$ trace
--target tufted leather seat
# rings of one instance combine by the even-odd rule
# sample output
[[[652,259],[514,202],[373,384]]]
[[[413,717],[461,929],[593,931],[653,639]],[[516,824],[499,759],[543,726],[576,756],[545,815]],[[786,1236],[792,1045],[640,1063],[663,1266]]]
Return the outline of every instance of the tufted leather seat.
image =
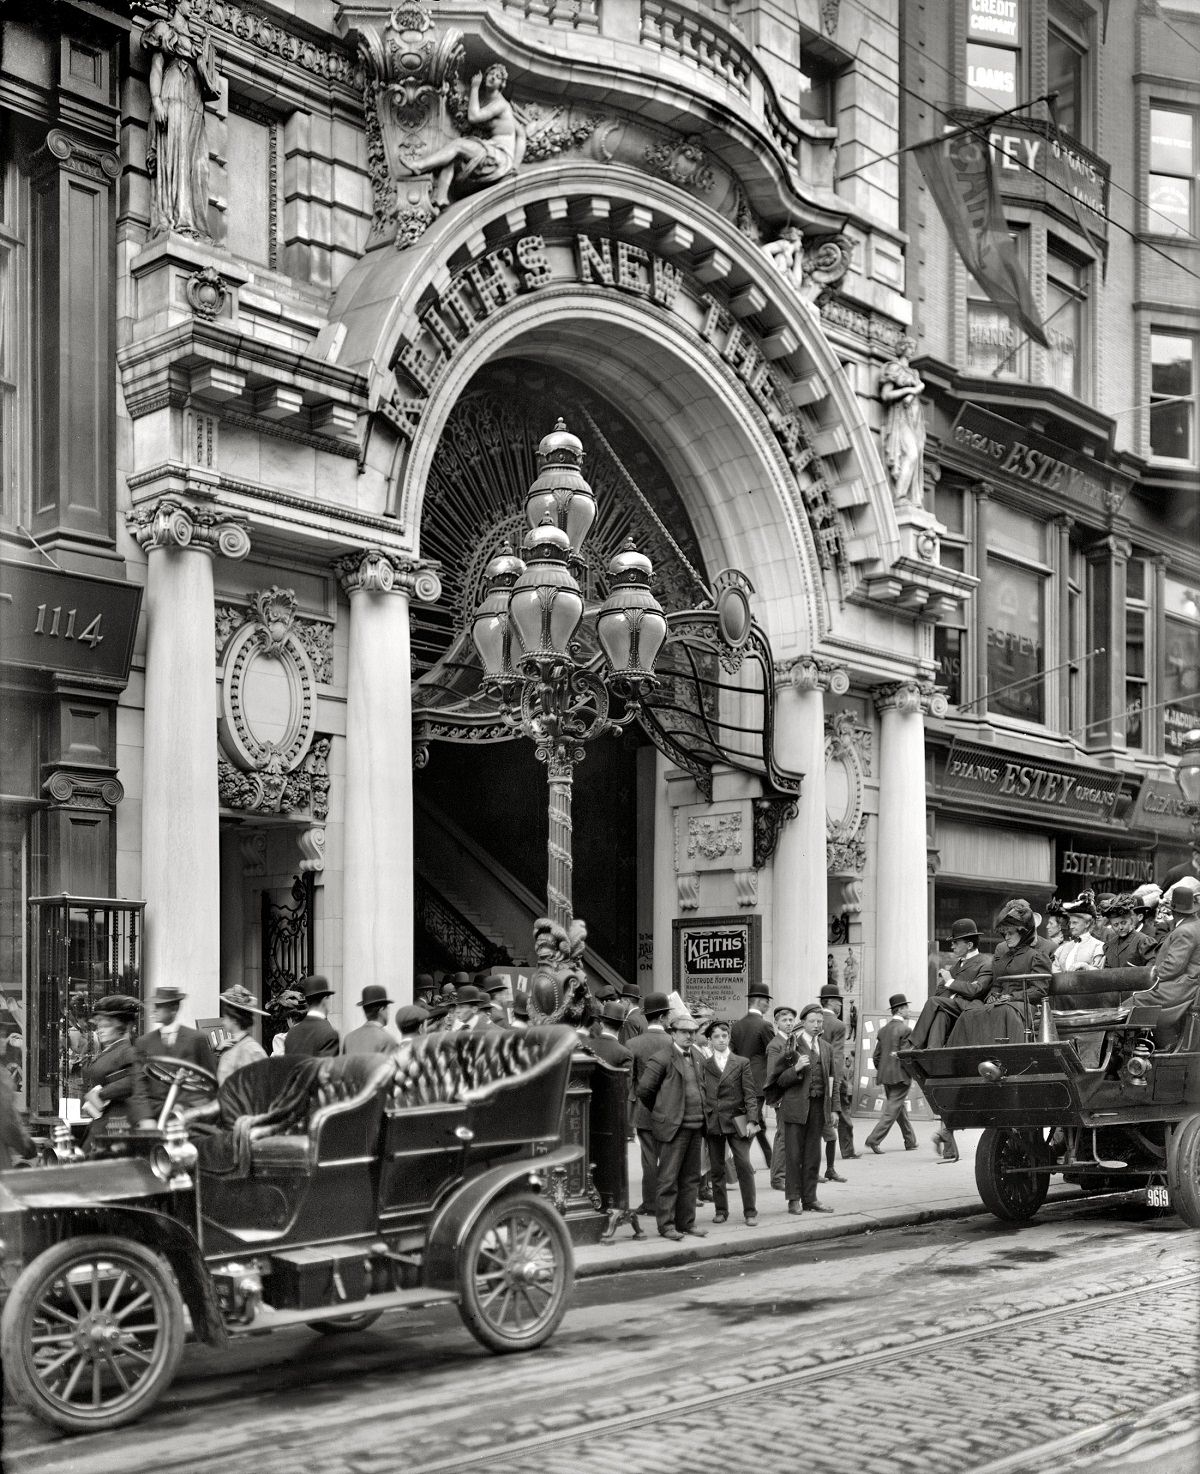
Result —
[[[396,1064],[392,1055],[358,1055],[332,1058],[322,1062],[320,1071],[310,1094],[306,1121],[298,1120],[285,1131],[260,1136],[251,1131],[251,1159],[254,1164],[304,1167],[352,1156],[364,1156],[376,1153],[386,1087],[391,1083]]]
[[[400,1109],[437,1103],[463,1102],[478,1098],[489,1087],[529,1072],[562,1047],[563,1029],[535,1028],[527,1030],[456,1031],[418,1037],[409,1056],[400,1060],[391,1092],[391,1108]]]

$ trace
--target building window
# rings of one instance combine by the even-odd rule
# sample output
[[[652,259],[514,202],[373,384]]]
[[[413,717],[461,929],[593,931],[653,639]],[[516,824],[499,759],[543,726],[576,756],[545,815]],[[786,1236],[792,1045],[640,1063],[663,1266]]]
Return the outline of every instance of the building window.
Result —
[[[983,583],[983,610],[987,635],[987,711],[1035,723],[1044,723],[1046,716],[1045,648],[1047,597],[1050,571],[1045,562],[1046,526],[1000,504],[992,503],[988,506],[986,571]]]
[[[1023,0],[967,0],[966,87],[964,101],[966,106],[1000,111],[1014,107],[1024,94],[1022,59]]]
[[[1061,131],[1080,141],[1086,141],[1090,132],[1086,92],[1087,76],[1087,43],[1063,14],[1056,14],[1047,29],[1047,93],[1057,93],[1054,108],[1056,122]]]
[[[1125,662],[1125,737],[1128,748],[1139,749],[1145,747],[1147,734],[1145,716],[1149,709],[1149,675],[1150,665],[1148,647],[1150,619],[1147,597],[1146,565],[1143,559],[1133,558],[1126,565]]]
[[[940,560],[943,566],[963,572],[971,572],[969,565],[971,554],[967,521],[969,499],[961,487],[939,485],[935,493],[935,512],[944,529],[940,536]],[[952,622],[939,622],[934,628],[934,653],[938,666],[937,684],[944,688],[947,699],[952,706],[960,706],[963,696],[967,642],[966,605],[958,605]]]
[[[237,184],[228,193],[237,198],[237,207],[228,211],[226,218],[226,245],[230,252],[247,260],[272,268],[277,265],[279,217],[278,121],[270,115],[239,99],[231,99],[227,122],[226,162],[228,178]]]
[[[1047,383],[1073,397],[1079,397],[1086,391],[1084,381],[1087,288],[1088,268],[1050,245],[1048,250],[1045,328],[1051,346],[1047,355]]]
[[[1200,591],[1168,577],[1165,588],[1164,655],[1162,663],[1164,714],[1164,746],[1168,756],[1178,756],[1184,734],[1200,725]]]
[[[1194,219],[1197,163],[1196,114],[1185,110],[1151,107],[1149,161],[1147,229],[1153,233],[1172,235],[1192,235],[1195,231]]]
[[[1005,308],[989,300],[969,299],[967,303],[967,371],[974,376],[1008,380],[1029,380],[1029,340],[1017,322]],[[1009,232],[1011,239],[1015,242],[1019,261],[1023,270],[1028,271],[1028,239],[1026,230]],[[976,289],[972,278],[968,289]]]
[[[1151,376],[1150,391],[1150,446],[1153,457],[1192,464],[1195,458],[1195,436],[1197,403],[1196,340],[1184,334],[1152,331],[1150,339]]]
[[[11,159],[0,171],[0,522],[11,527],[27,519],[29,460],[29,293],[28,208],[27,180]]]
[[[1067,733],[1075,733],[1084,721],[1085,666],[1084,662],[1085,618],[1084,611],[1085,559],[1081,548],[1072,542],[1068,554],[1067,579],[1067,665],[1066,669]]]

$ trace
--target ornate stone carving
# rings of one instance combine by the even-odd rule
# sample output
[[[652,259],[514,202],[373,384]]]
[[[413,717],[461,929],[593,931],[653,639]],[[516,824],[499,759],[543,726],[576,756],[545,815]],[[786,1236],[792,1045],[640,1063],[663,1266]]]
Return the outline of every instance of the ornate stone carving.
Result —
[[[264,828],[255,827],[242,830],[239,836],[239,845],[243,862],[243,875],[248,876],[262,876],[266,874],[266,860],[267,834]]]
[[[115,778],[99,778],[59,769],[51,774],[42,782],[42,789],[53,806],[80,809],[108,810],[117,807],[124,798],[124,786]]]
[[[285,772],[277,755],[270,758],[262,768],[246,771],[237,767],[225,757],[218,755],[218,789],[220,802],[224,807],[255,813],[308,815],[319,826],[327,820],[329,783],[326,762],[330,739],[317,740],[299,770]],[[323,744],[324,757],[317,756]]]
[[[234,560],[244,559],[250,551],[250,536],[243,522],[216,508],[193,506],[170,494],[157,502],[136,507],[126,514],[127,526],[142,548],[148,551],[158,548],[194,549]]]
[[[739,907],[748,908],[756,907],[758,903],[758,870],[754,868],[746,868],[734,871],[735,892],[736,900]]]
[[[228,297],[228,290],[222,277],[215,267],[207,266],[193,273],[185,282],[185,295],[195,314],[203,319],[212,320],[218,316]]]
[[[223,676],[218,727],[222,746],[230,759],[241,769],[260,773],[272,795],[277,792],[282,803],[283,777],[297,768],[307,754],[312,740],[316,701],[316,678],[306,651],[292,630],[297,602],[293,591],[275,586],[254,595],[254,616],[243,625],[227,644],[222,663]],[[269,737],[258,732],[248,712],[246,696],[260,682],[255,669],[265,661],[271,701],[277,701],[280,672],[288,695],[286,714],[271,708]]]
[[[861,875],[866,866],[867,852],[865,837],[866,817],[862,816],[855,830],[845,838],[830,839],[827,845],[827,871],[833,875]]]
[[[584,143],[594,132],[601,120],[599,116],[586,116],[573,122],[568,106],[546,106],[539,104],[527,104],[517,110],[526,135],[524,161],[536,162],[556,155]]]
[[[849,920],[848,915],[835,913],[829,916],[828,929],[828,942],[833,945],[843,945],[848,941],[849,933]]]
[[[698,193],[708,193],[713,187],[716,176],[705,150],[689,138],[681,138],[648,145],[644,153],[644,160],[648,168],[679,187],[694,189]]]
[[[299,831],[297,841],[302,857],[299,866],[300,873],[308,871],[323,872],[325,861],[324,857],[326,840],[326,832],[323,824],[315,824]]]
[[[861,876],[845,876],[840,878],[840,887],[844,914],[848,916],[860,914],[862,896],[863,882]]]
[[[112,152],[89,149],[61,129],[51,129],[46,135],[44,143],[27,158],[27,170],[35,179],[42,180],[47,174],[60,167],[78,175],[99,182],[110,183],[120,178],[121,166],[119,157]]]
[[[859,723],[857,713],[852,709],[844,709],[830,714],[826,719],[827,745],[827,757],[849,758],[856,763],[866,777],[871,775],[872,732]]]
[[[944,716],[949,708],[945,695],[931,682],[902,681],[877,687],[873,694],[877,711],[895,710],[907,715],[917,715],[926,712],[937,717]]]
[[[882,441],[885,461],[892,483],[894,499],[898,502],[920,507],[924,505],[924,454],[926,439],[926,428],[921,398],[925,385],[919,374],[908,363],[917,346],[912,338],[903,338],[898,346],[896,358],[886,364],[880,374],[879,391],[885,410]]]
[[[441,597],[441,582],[434,563],[385,552],[379,549],[369,549],[345,556],[335,563],[335,570],[348,596],[360,591],[371,593],[404,593],[421,603],[434,603]]]
[[[358,85],[354,58],[338,45],[289,30],[286,18],[276,9],[269,14],[264,9],[252,4],[237,4],[230,0],[189,0],[192,20],[204,22],[215,32],[230,38],[239,45],[256,51],[273,62],[281,62],[295,66],[327,82],[353,87]],[[148,0],[144,9],[165,14],[170,9],[169,0]]]
[[[142,33],[141,46],[150,56],[149,89],[151,107],[146,154],[147,170],[151,179],[151,236],[172,232],[189,237],[208,239],[209,153],[205,121],[205,103],[220,97],[220,81],[212,39],[191,19],[191,5],[182,0],[174,5],[168,18],[156,21]]]
[[[774,241],[766,243],[762,249],[779,272],[786,277],[803,300],[817,307],[822,305],[826,297],[848,272],[854,243],[843,235],[825,237],[818,241],[807,242],[798,226],[786,226]]]
[[[699,875],[692,872],[677,874],[676,879],[678,907],[682,911],[692,911],[698,909],[700,900],[699,889]]]
[[[329,685],[333,679],[333,625],[325,621],[293,615],[290,629],[308,655],[316,682]],[[216,655],[220,658],[234,633],[252,617],[249,609],[227,604],[215,606],[214,625]],[[273,591],[290,595],[291,590]]]
[[[742,817],[740,811],[705,817],[688,816],[687,858],[694,859],[698,854],[709,860],[717,860],[731,854],[736,856],[742,852]]]
[[[835,695],[845,695],[850,689],[849,675],[844,666],[836,662],[809,654],[774,662],[774,671],[778,685],[789,684],[801,691],[829,691]]]
[[[798,804],[795,798],[772,796],[756,798],[753,802],[754,826],[753,865],[756,870],[761,868],[773,854],[777,844],[779,833],[784,823],[797,817]]]
[[[821,17],[822,29],[826,35],[833,37],[836,33],[839,16],[840,0],[821,0]]]

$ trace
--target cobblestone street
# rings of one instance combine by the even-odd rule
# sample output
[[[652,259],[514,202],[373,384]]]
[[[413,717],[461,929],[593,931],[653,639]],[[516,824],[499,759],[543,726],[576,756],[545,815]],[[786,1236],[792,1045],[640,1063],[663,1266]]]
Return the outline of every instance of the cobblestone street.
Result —
[[[1200,1421],[1195,1385],[1200,1243],[1175,1220],[1111,1201],[1103,1206],[1059,1205],[1029,1227],[1006,1227],[987,1216],[891,1230],[675,1268],[582,1280],[564,1327],[546,1348],[530,1357],[492,1358],[474,1348],[451,1310],[388,1318],[355,1337],[322,1340],[303,1330],[240,1343],[230,1356],[190,1348],[171,1393],[139,1427],[108,1435],[61,1441],[12,1410],[5,1426],[5,1474],[124,1474],[211,1469],[273,1474],[317,1467],[327,1474],[485,1469],[491,1474],[626,1471],[644,1466],[650,1447],[658,1472],[773,1470],[805,1426],[805,1467],[822,1474],[900,1470],[1027,1474],[1046,1468],[1116,1474],[1125,1468],[1184,1474],[1196,1466]]]

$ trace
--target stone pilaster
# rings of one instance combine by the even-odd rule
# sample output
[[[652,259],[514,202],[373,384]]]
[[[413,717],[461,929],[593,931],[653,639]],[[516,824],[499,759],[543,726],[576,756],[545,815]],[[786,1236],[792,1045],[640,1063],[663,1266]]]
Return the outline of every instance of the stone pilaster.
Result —
[[[372,548],[340,559],[335,567],[350,603],[347,687],[343,894],[343,976],[352,990],[374,982],[388,987],[397,1001],[411,1001],[413,952],[412,911],[413,863],[413,817],[409,598],[432,603],[440,596],[441,582],[430,565]]]
[[[864,998],[864,1005],[884,1012],[888,995],[901,991],[917,1006],[927,994],[927,857],[924,713],[945,714],[946,699],[930,685],[908,680],[876,688],[875,705],[880,715],[879,816],[876,861],[876,971],[874,1000]]]
[[[219,1013],[220,969],[220,880],[216,732],[212,630],[214,615],[213,558],[244,559],[251,547],[246,526],[212,507],[197,507],[173,496],[128,512],[127,525],[149,557],[145,599],[146,660],[142,803],[142,889],[147,903],[144,980],[146,991],[168,982],[187,989],[186,1015],[193,1018]]]
[[[843,694],[849,689],[849,678],[842,667],[810,655],[776,665],[775,752],[782,768],[803,774],[795,818],[783,824],[777,839],[772,868],[773,991],[778,1000],[796,1005],[815,997],[825,979],[827,895],[825,745],[824,691]]]

